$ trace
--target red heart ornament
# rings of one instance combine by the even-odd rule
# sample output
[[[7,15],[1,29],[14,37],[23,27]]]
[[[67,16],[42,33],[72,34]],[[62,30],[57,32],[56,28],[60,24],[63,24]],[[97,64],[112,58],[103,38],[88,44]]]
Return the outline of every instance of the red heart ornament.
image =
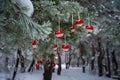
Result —
[[[37,64],[42,65],[42,60],[38,60],[37,63]]]
[[[77,27],[81,27],[82,26],[84,22],[83,19],[78,19],[80,20],[76,20],[75,23]]]
[[[55,31],[55,34],[57,38],[61,39],[63,37],[64,33],[64,31],[62,30],[57,30],[59,31]]]
[[[93,31],[94,27],[92,26],[88,26],[87,24],[86,29],[88,34],[89,34]]]
[[[37,42],[35,39],[34,39],[32,42],[32,47],[34,48],[38,47],[36,46]]]
[[[57,54],[59,57],[61,55],[60,51],[58,51]]]
[[[48,59],[45,61],[48,63],[50,63],[50,60]]]
[[[70,46],[69,44],[63,44],[62,47],[63,51],[65,51],[65,52],[69,50]]]
[[[54,61],[53,63],[53,67],[55,67],[56,66],[56,62]]]
[[[58,44],[54,44],[53,49],[56,50],[57,50],[58,46]]]
[[[70,27],[71,33],[74,33],[75,31],[75,27],[73,26]]]
[[[36,70],[39,70],[39,64],[36,64]]]

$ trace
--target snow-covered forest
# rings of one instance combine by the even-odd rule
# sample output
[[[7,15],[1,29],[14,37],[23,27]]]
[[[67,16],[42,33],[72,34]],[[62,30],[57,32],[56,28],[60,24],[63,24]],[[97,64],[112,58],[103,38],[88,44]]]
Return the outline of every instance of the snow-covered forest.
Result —
[[[103,1],[97,0],[0,0],[0,80],[58,80],[91,80],[120,80],[120,4],[120,0],[101,0]]]

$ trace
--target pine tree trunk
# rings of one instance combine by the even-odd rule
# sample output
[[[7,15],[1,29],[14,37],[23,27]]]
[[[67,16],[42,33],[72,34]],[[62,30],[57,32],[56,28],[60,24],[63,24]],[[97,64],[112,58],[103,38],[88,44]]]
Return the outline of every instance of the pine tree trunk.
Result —
[[[61,56],[59,56],[58,59],[58,67],[57,74],[60,75],[61,75]]]
[[[79,45],[79,49],[81,50],[79,50],[81,55],[80,55],[82,62],[83,67],[82,68],[82,72],[85,73],[85,57],[83,56],[85,49],[84,48],[84,44],[80,42]]]
[[[111,52],[112,56],[111,54],[112,58],[112,61],[114,74],[115,75],[119,74],[117,73],[118,67],[118,65],[115,54],[115,50],[113,50],[112,54]]]
[[[102,61],[101,62],[102,59],[100,54],[98,57],[98,68],[99,74],[98,72],[99,76],[100,76],[104,75],[103,74]]]
[[[13,74],[12,79],[13,80],[15,80],[15,76],[16,76],[19,63],[19,54],[21,54],[21,51],[18,49],[16,62]]]
[[[34,57],[28,69],[28,72],[33,71],[34,63],[35,65],[35,60]]]
[[[22,55],[21,54],[20,58],[21,70],[22,73],[26,72],[25,71],[25,65],[24,56]]]
[[[85,73],[85,60],[83,56],[81,56],[82,62],[83,63],[82,72]]]
[[[91,70],[94,70],[94,58],[91,62]]]
[[[69,60],[70,61],[66,62],[66,69],[69,69],[72,58],[71,55],[72,57],[72,52],[71,54],[72,50],[73,49],[70,49],[69,56]],[[73,54],[75,50],[75,49],[74,47]]]
[[[79,63],[80,59],[80,55],[77,59],[77,66],[78,68],[80,64]]]
[[[103,63],[102,64],[102,65],[105,71],[108,72],[108,69],[107,64]],[[104,54],[102,55],[104,59],[103,60],[105,63],[106,61],[105,55],[105,51],[104,48],[102,53]]]
[[[108,69],[106,65],[105,64],[102,65],[105,69],[107,73]]]
[[[95,49],[93,43],[92,45],[92,55],[91,66],[91,70],[93,70],[95,66],[94,67],[95,55]]]
[[[52,73],[53,67],[52,62],[49,62],[44,65],[44,70],[43,77],[44,79],[42,80],[52,80]]]
[[[5,60],[5,66],[4,69],[5,67],[5,72],[8,72],[8,61],[9,59],[6,55]]]
[[[69,54],[69,60],[70,61],[66,62],[66,69],[69,69],[71,60],[71,54]]]
[[[65,59],[66,69],[68,69],[69,65],[68,66],[69,59],[67,54],[65,54]]]
[[[109,56],[109,50],[108,45],[109,47],[109,42],[107,42],[107,47],[106,51],[107,55],[107,61],[108,73],[106,75],[107,77],[111,77],[111,71],[110,60],[110,56],[109,58],[110,54]]]
[[[101,76],[103,75],[103,70],[102,63],[103,58],[102,54],[103,56],[102,51],[101,46],[102,48],[101,43],[101,38],[99,36],[98,41],[98,47],[99,51],[98,60],[98,75]]]

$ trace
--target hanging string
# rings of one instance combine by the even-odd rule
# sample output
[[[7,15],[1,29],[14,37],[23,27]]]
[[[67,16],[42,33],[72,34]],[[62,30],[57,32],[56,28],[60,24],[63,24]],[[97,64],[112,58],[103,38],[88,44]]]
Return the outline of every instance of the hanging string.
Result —
[[[88,13],[88,24],[90,27],[90,18]]]
[[[78,19],[80,19],[80,12],[78,12]]]
[[[74,21],[73,18],[73,12],[72,14],[72,26],[74,22],[73,21]]]
[[[34,40],[34,31],[32,35],[32,36]]]
[[[55,36],[53,32],[53,45],[55,42]]]
[[[35,39],[35,34],[37,33],[33,32],[33,39]]]
[[[54,43],[57,44],[58,44],[57,39],[55,37],[54,40],[55,38]]]
[[[60,31],[60,18],[58,21],[58,28]]]
[[[65,36],[65,46],[66,44],[66,34]]]
[[[58,18],[58,28],[60,31],[60,21],[59,14],[57,14]]]
[[[91,19],[89,14],[89,25],[91,25]]]
[[[79,6],[78,18],[79,20],[80,18],[81,8]]]

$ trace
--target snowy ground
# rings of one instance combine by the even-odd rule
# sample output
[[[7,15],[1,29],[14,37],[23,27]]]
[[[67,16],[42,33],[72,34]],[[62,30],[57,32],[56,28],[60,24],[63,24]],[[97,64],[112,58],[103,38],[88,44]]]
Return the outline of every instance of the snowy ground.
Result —
[[[80,68],[75,68],[77,67],[72,68],[72,67],[69,69],[65,69],[65,66],[62,66],[63,69],[62,70],[61,75],[57,75],[56,71],[57,73],[57,71],[56,69],[54,74],[53,72],[52,80],[113,80],[113,79],[105,77],[105,76],[100,77],[96,74],[91,74],[88,69],[86,72],[87,73],[82,73],[82,69]],[[40,71],[36,71],[29,73],[18,73],[16,79],[17,80],[43,80],[43,75],[42,77],[43,73],[43,70],[38,70]],[[7,75],[7,76],[3,74],[0,74],[0,80],[5,80],[5,77],[9,77],[11,75]]]

